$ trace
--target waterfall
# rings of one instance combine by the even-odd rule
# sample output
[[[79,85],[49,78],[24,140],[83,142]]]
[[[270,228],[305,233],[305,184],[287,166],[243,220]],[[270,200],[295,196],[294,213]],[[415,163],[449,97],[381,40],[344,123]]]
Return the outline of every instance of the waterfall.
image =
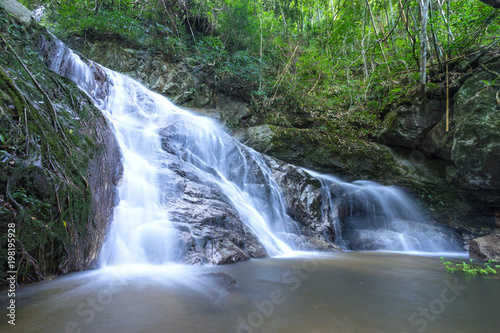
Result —
[[[47,65],[54,71],[71,79],[94,100],[111,125],[121,150],[124,170],[119,192],[119,202],[115,209],[112,223],[101,254],[102,265],[154,263],[159,264],[186,260],[186,252],[205,253],[205,259],[220,250],[214,250],[220,243],[230,242],[237,258],[224,262],[233,262],[254,257],[289,253],[299,243],[306,244],[304,248],[309,248],[308,241],[300,235],[305,226],[300,226],[288,215],[283,194],[261,154],[233,139],[213,120],[193,114],[172,104],[167,98],[151,91],[132,79],[80,57],[55,38],[41,40],[41,48]],[[421,210],[399,189],[365,181],[349,183],[306,170],[321,182],[322,225],[329,225],[330,234],[317,235],[318,231],[307,230],[308,236],[327,243],[332,241],[343,249],[379,250],[432,251],[457,250],[449,244],[458,243],[444,228],[429,224]],[[210,205],[202,205],[204,198],[197,188],[201,188],[215,199],[216,208],[223,212],[209,222],[201,218],[195,231],[191,219],[198,218],[202,209],[210,210]],[[213,228],[234,222],[229,228],[237,229],[237,238],[225,233],[215,240],[212,234]],[[182,200],[189,201],[187,206],[172,208]],[[194,263],[207,262],[199,258]]]
[[[327,198],[328,209],[327,214],[335,234],[335,243],[345,249],[360,250],[422,251],[427,252],[437,252],[460,251],[459,244],[459,236],[454,232],[446,227],[430,223],[429,219],[404,191],[393,186],[384,186],[371,181],[356,181],[350,184],[332,176],[319,174],[310,170],[305,170],[322,182],[323,193]]]
[[[172,190],[182,185],[174,174],[179,163],[187,164],[200,177],[216,185],[238,213],[241,219],[257,238],[270,256],[290,252],[291,248],[277,236],[277,232],[298,233],[298,228],[295,223],[286,213],[281,192],[270,171],[260,154],[236,141],[221,129],[217,123],[208,118],[195,115],[174,105],[166,98],[149,90],[134,80],[90,61],[84,61],[55,37],[53,41],[42,41],[42,48],[47,55],[46,62],[52,70],[71,79],[92,98],[111,124],[120,147],[124,169],[122,182],[119,188],[119,204],[115,207],[113,221],[101,257],[104,265],[147,263],[163,263],[179,260],[175,247],[178,242],[178,231],[170,220],[169,202],[172,198]]]

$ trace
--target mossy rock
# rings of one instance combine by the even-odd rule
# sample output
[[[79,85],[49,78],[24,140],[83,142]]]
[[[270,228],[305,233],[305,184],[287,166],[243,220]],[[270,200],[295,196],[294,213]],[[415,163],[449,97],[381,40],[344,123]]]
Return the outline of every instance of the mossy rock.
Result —
[[[379,139],[382,143],[392,146],[400,146],[414,149],[418,147],[427,133],[442,119],[445,113],[446,107],[444,101],[434,100],[429,100],[423,107],[415,104],[409,105],[401,105],[388,113],[385,118],[380,130]]]
[[[459,175],[475,189],[496,190],[500,189],[500,102],[497,86],[491,86],[491,82],[497,79],[495,75],[486,71],[481,71],[467,79],[456,95],[453,116],[455,127],[451,157],[457,168]],[[500,70],[500,62],[488,65],[494,72]]]
[[[16,228],[16,264],[13,270],[18,270],[18,283],[39,281],[48,275],[58,274],[90,268],[94,265],[103,242],[116,198],[115,186],[121,173],[120,155],[117,144],[105,119],[86,94],[80,91],[74,83],[50,71],[42,61],[43,57],[38,50],[40,40],[53,38],[34,21],[27,27],[0,8],[0,20],[7,23],[2,24],[0,46],[10,51],[0,53],[0,131],[2,138],[0,153],[0,186],[3,190],[0,199],[0,247],[6,250],[7,224],[14,221]],[[1,252],[0,263],[5,268],[7,256]]]

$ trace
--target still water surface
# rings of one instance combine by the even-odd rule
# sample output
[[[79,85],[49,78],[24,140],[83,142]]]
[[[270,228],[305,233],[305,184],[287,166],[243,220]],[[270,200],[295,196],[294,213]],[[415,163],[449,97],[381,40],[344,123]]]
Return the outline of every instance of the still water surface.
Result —
[[[500,279],[496,277],[471,277],[447,273],[440,262],[438,255],[432,256],[377,252],[351,252],[334,254],[297,254],[293,256],[262,259],[227,266],[203,267],[134,265],[109,267],[104,269],[73,274],[50,281],[18,289],[16,296],[16,327],[8,326],[4,310],[0,332],[282,332],[385,332],[500,332]],[[219,272],[229,273],[236,282],[228,288],[230,280],[205,274]],[[7,300],[6,293],[1,293],[2,310]]]

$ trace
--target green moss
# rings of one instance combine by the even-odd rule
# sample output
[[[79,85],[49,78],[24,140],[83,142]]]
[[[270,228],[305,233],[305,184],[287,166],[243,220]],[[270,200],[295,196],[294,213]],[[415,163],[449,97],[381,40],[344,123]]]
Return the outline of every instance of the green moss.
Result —
[[[23,99],[21,94],[17,88],[14,84],[11,78],[7,76],[7,75],[1,67],[0,69],[0,88],[6,95],[10,97],[11,101],[10,101],[14,107],[13,112],[18,116],[22,114],[22,112],[26,106]]]
[[[17,256],[19,283],[35,281],[47,275],[60,273],[76,268],[67,266],[68,262],[85,261],[86,257],[75,259],[83,249],[85,240],[94,225],[92,210],[92,195],[89,183],[89,165],[92,159],[103,151],[103,144],[99,132],[106,128],[101,112],[93,106],[89,98],[77,88],[75,84],[51,72],[33,51],[38,49],[36,42],[45,29],[35,24],[26,30],[0,8],[0,20],[10,27],[8,31],[2,31],[3,36],[25,63],[56,109],[57,122],[61,125],[55,127],[54,111],[12,52],[0,52],[0,95],[9,100],[4,102],[14,106],[14,110],[20,117],[13,121],[0,116],[0,133],[9,139],[9,156],[0,165],[0,188],[7,190],[1,192],[0,219],[0,248],[6,249],[6,225],[13,220],[16,224]],[[5,267],[7,257],[0,252],[0,266]],[[5,48],[4,42],[0,39],[0,47]]]

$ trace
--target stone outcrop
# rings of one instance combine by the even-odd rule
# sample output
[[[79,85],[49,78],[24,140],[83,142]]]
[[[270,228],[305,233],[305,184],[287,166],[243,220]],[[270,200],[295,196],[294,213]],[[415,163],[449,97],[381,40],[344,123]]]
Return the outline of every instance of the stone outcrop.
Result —
[[[382,124],[379,140],[392,147],[401,146],[441,161],[444,168],[439,177],[447,182],[450,190],[460,194],[460,198],[473,207],[480,207],[480,214],[485,214],[486,225],[495,226],[494,216],[500,211],[500,143],[500,99],[494,83],[498,78],[497,72],[500,68],[498,57],[483,54],[472,58],[465,66],[457,63],[456,70],[468,70],[449,88],[452,95],[450,114],[450,131],[446,132],[445,116],[445,100],[432,100],[415,105],[403,105],[396,108],[386,116]]]
[[[414,149],[419,147],[425,136],[442,118],[446,106],[444,102],[439,100],[430,100],[422,106],[412,104],[408,105],[401,105],[389,112],[385,117],[381,130],[380,139],[382,143],[388,144],[394,146],[400,146]]]
[[[328,215],[330,202],[327,193],[328,189],[323,188],[321,182],[307,173],[303,169],[276,159],[266,156],[266,160],[271,169],[276,180],[282,191],[285,203],[287,214],[299,224],[301,238],[297,238],[296,246],[301,247],[306,250],[311,249],[321,251],[341,251],[340,247],[334,243],[335,233],[331,220]]]
[[[488,235],[470,240],[469,243],[469,254],[471,258],[477,259],[482,261],[495,260],[500,261],[500,233],[493,233]]]
[[[500,61],[487,62],[483,65],[488,71],[480,69],[464,82],[454,99],[454,108],[453,117],[454,121],[453,142],[451,149],[451,158],[457,169],[458,174],[471,188],[489,190],[500,190],[500,100],[497,89],[490,85],[499,77],[489,71],[496,72],[500,70]]]
[[[26,11],[21,11],[21,20],[16,19],[0,7],[0,17],[9,30],[2,32],[3,38],[0,42],[3,51],[0,55],[0,132],[2,136],[0,154],[0,185],[2,192],[0,198],[1,265],[5,268],[7,224],[14,221],[16,228],[16,266],[12,270],[18,269],[18,282],[23,283],[41,280],[47,275],[66,273],[94,267],[107,232],[113,209],[116,203],[116,188],[122,172],[118,146],[106,120],[87,95],[80,91],[75,84],[51,71],[41,60],[45,57],[40,51],[38,42],[42,39],[52,38],[45,29],[32,20],[24,21]],[[10,1],[1,1],[4,5]]]
[[[23,24],[27,26],[31,23],[33,19],[33,15],[31,11],[30,11],[16,0],[1,0],[0,5],[8,12]]]
[[[179,251],[178,256],[182,261],[192,264],[224,264],[233,263],[250,259],[264,257],[268,255],[263,246],[241,220],[238,214],[231,205],[229,199],[224,196],[216,184],[198,177],[190,165],[180,160],[172,166],[177,178],[171,182],[182,184],[169,194],[171,198],[168,203],[170,220],[178,231],[179,238],[175,247]]]

